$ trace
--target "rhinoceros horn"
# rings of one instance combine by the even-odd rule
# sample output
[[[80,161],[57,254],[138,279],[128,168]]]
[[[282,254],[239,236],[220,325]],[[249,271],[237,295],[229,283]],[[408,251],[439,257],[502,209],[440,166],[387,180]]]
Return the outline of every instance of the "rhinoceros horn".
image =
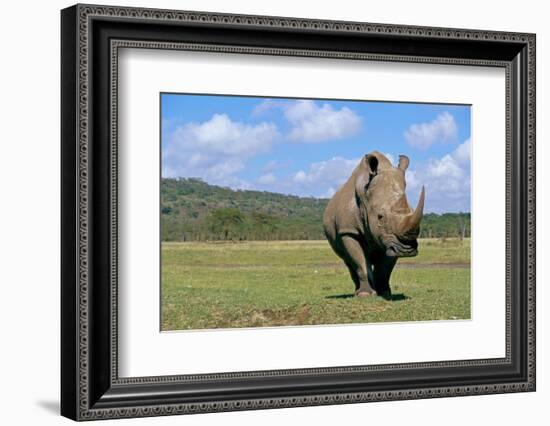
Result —
[[[417,206],[415,211],[406,216],[402,221],[398,234],[405,235],[410,232],[415,230],[419,227],[421,220],[423,216],[423,212],[425,196],[425,189],[423,185]]]

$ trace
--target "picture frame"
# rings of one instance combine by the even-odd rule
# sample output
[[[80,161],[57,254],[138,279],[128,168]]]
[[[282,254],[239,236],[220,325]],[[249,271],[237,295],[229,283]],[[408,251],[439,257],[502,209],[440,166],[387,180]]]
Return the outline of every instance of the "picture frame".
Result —
[[[87,5],[78,4],[61,11],[61,95],[62,107],[61,130],[62,257],[61,274],[61,414],[74,420],[86,420],[289,407],[535,391],[535,38],[533,34],[260,16]],[[140,49],[213,51],[243,55],[256,54],[276,58],[287,55],[343,60],[495,67],[506,70],[506,175],[499,177],[506,185],[506,255],[505,264],[506,310],[505,357],[367,365],[327,365],[320,368],[311,368],[224,372],[213,369],[212,373],[119,378],[118,281],[118,202],[117,89],[122,77],[116,73],[118,49],[126,47]]]

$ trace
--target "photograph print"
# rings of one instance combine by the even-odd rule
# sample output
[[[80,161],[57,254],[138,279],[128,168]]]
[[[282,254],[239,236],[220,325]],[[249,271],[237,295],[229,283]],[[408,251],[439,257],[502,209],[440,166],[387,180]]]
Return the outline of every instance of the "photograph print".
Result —
[[[161,331],[378,323],[383,322],[470,320],[471,314],[470,242],[471,238],[471,105],[238,96],[176,93],[160,93],[161,176],[160,181]]]

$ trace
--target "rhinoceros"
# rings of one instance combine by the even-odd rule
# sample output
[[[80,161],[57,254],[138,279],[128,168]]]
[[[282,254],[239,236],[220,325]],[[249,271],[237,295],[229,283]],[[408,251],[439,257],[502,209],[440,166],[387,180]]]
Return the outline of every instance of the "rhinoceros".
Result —
[[[377,295],[391,299],[390,275],[399,257],[409,257],[416,256],[418,252],[417,240],[424,208],[425,190],[423,185],[416,209],[412,209],[408,203],[405,192],[406,185],[405,172],[409,164],[409,158],[400,154],[398,166],[394,167],[387,157],[375,150],[363,157],[349,178],[332,197],[325,210],[323,220],[324,231],[327,239],[335,253],[345,262],[355,286],[355,295],[359,297]]]

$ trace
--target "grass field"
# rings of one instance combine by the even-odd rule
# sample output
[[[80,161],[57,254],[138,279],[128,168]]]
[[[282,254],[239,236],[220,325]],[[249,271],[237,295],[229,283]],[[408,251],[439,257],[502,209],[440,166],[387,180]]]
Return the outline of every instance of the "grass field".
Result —
[[[399,321],[470,319],[470,240],[419,240],[419,256],[412,258],[400,259],[391,277],[392,301],[380,297],[364,298],[353,298],[354,286],[345,267],[332,251],[326,241],[224,242],[208,242],[162,243],[162,331],[168,330],[357,323]]]

